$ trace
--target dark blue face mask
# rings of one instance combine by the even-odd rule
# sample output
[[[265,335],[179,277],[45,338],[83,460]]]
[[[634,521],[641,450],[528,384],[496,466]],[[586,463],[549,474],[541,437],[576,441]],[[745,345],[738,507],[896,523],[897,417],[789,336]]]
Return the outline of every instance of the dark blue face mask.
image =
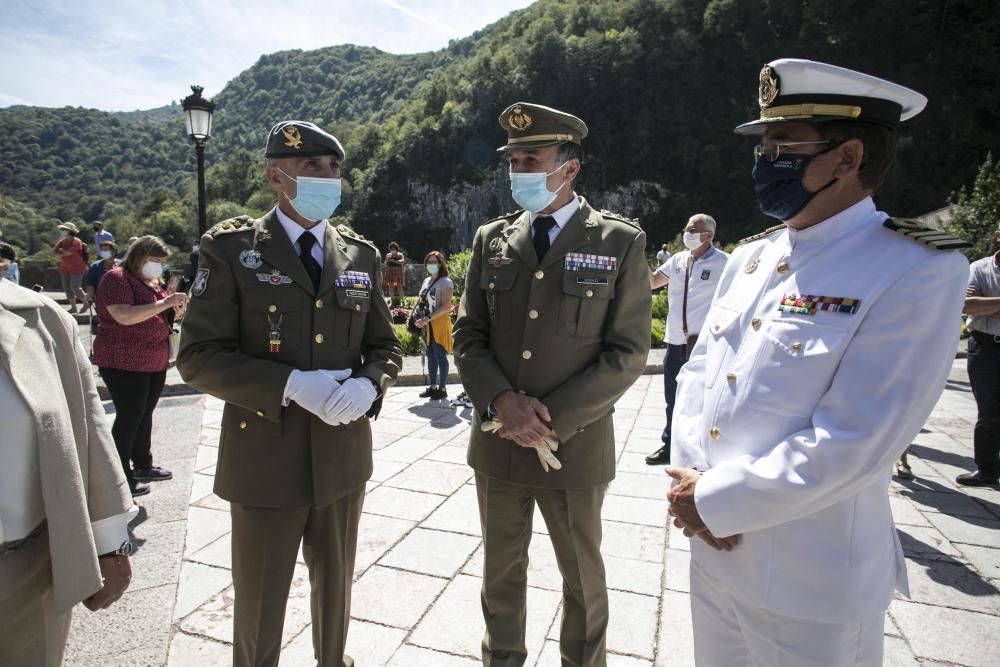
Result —
[[[839,143],[829,148],[811,155],[798,155],[792,154],[780,155],[772,162],[763,157],[757,157],[752,173],[755,193],[761,210],[765,215],[784,221],[794,217],[818,194],[835,183],[838,179],[834,178],[815,192],[811,192],[802,185],[802,176],[809,165],[817,157],[837,147]]]

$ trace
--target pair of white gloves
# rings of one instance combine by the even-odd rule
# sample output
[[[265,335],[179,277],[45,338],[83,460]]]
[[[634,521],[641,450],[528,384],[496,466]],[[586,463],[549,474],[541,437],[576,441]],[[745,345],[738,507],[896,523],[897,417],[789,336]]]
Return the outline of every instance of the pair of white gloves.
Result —
[[[348,424],[364,416],[370,409],[378,394],[374,383],[366,377],[351,377],[352,369],[302,371],[295,368],[290,375],[285,386],[283,406],[293,401],[328,424],[333,425]]]
[[[550,469],[560,470],[562,466],[560,461],[555,457],[554,452],[558,450],[559,443],[554,433],[541,440],[538,444],[534,445],[536,452],[543,469],[547,473]],[[502,428],[502,424],[500,420],[496,419],[490,419],[481,423],[481,430],[485,432],[494,432]]]

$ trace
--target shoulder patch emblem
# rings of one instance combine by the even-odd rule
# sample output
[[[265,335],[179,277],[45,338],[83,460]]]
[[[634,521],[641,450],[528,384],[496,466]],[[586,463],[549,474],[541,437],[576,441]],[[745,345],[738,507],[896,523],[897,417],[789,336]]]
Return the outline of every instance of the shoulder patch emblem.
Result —
[[[954,250],[972,247],[973,244],[943,231],[935,229],[912,220],[904,219],[890,219],[884,221],[883,226],[910,239],[924,244],[938,250]]]
[[[210,269],[204,268],[198,268],[191,290],[194,296],[201,296],[207,287],[210,274]]]
[[[782,230],[786,228],[784,224],[779,225],[767,229],[760,233],[750,236],[739,241],[736,246],[738,246],[753,242],[764,238],[775,232]]]
[[[239,261],[242,266],[249,269],[257,269],[262,265],[261,256],[261,252],[254,249],[248,249],[242,251],[239,256]]]

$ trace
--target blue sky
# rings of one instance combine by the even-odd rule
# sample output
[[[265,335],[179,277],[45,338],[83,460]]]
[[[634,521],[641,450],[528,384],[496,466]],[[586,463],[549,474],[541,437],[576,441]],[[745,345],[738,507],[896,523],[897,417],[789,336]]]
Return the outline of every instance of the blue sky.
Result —
[[[219,92],[227,81],[254,63],[262,54],[296,48],[305,50],[346,43],[373,46],[392,53],[411,53],[441,49],[452,39],[464,37],[535,0],[319,0],[278,2],[267,0],[5,0],[0,33],[0,107],[18,104],[45,106],[79,106],[109,110],[131,110],[158,107],[186,96],[190,84],[201,84],[209,97]]]

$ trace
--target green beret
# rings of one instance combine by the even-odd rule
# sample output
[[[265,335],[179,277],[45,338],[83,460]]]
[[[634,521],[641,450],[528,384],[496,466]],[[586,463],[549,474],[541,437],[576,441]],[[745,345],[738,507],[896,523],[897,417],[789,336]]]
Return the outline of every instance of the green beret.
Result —
[[[341,142],[334,136],[326,132],[313,123],[295,120],[281,121],[272,127],[268,134],[265,150],[265,158],[310,157],[324,155],[336,155],[341,161],[346,156]]]
[[[517,148],[535,148],[571,142],[579,144],[589,131],[586,125],[579,117],[545,106],[523,102],[519,102],[510,106],[500,114],[499,123],[508,133],[507,144],[497,150],[501,151]]]

